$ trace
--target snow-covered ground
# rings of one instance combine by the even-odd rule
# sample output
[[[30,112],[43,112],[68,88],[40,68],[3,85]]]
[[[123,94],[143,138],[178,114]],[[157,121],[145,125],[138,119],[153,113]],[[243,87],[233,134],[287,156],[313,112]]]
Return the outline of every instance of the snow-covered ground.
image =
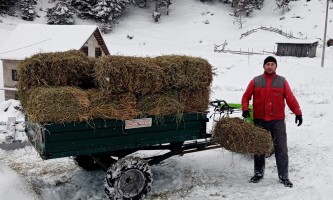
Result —
[[[203,4],[195,0],[176,0],[171,6],[170,15],[161,17],[159,22],[155,23],[151,17],[152,9],[130,9],[126,17],[115,28],[112,33],[103,36],[112,54],[151,56],[166,54],[179,54],[197,56],[207,59],[216,69],[216,75],[213,80],[211,99],[223,99],[229,102],[239,103],[242,95],[249,81],[255,76],[263,73],[262,62],[268,54],[251,56],[214,52],[214,44],[228,43],[225,49],[260,52],[276,50],[276,42],[287,39],[278,34],[261,30],[240,39],[242,33],[262,26],[278,28],[291,33],[295,36],[318,40],[317,56],[313,58],[277,57],[278,64],[277,73],[286,77],[302,108],[304,121],[301,127],[297,127],[294,122],[294,116],[288,109],[286,118],[290,163],[290,178],[294,184],[294,188],[287,188],[278,182],[274,155],[266,160],[266,176],[261,183],[255,184],[248,182],[253,173],[253,161],[251,157],[232,153],[223,149],[217,149],[172,157],[153,167],[154,181],[151,193],[145,199],[231,199],[265,199],[320,200],[333,199],[333,139],[331,127],[333,126],[333,47],[326,48],[325,67],[321,68],[322,40],[324,33],[326,0],[299,1],[290,3],[291,11],[283,15],[275,7],[274,1],[265,1],[263,9],[254,13],[252,17],[247,18],[242,30],[233,24],[232,9],[224,4],[212,3]],[[24,199],[43,199],[47,200],[82,199],[94,200],[107,198],[104,192],[103,180],[105,175],[104,171],[87,172],[78,168],[70,158],[65,158],[43,161],[32,146],[13,150],[4,150],[4,137],[0,137],[0,196],[1,200]],[[0,30],[0,38],[6,38],[17,23],[28,23],[16,18],[1,17]],[[0,113],[1,122],[5,123],[8,117],[16,117],[20,114],[13,109]],[[333,12],[331,3],[329,11],[328,29],[327,36],[333,38]],[[37,19],[37,23],[45,22],[44,14],[39,14],[43,17]],[[37,8],[46,6],[42,1],[38,1]],[[80,20],[78,24],[87,24],[93,22]],[[17,136],[24,140],[24,135],[19,131]],[[135,155],[142,156],[147,152],[139,152]],[[154,156],[163,152],[154,150]],[[133,39],[128,39],[126,35],[133,35]],[[2,125],[1,130],[5,130],[6,126]]]

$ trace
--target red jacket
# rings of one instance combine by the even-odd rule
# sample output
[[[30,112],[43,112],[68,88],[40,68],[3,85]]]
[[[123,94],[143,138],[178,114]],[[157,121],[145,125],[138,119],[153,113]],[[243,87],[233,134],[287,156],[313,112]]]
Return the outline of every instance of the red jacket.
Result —
[[[303,115],[298,102],[290,88],[288,83],[284,77],[274,74],[269,75],[264,73],[263,75],[258,76],[251,80],[242,98],[242,110],[249,110],[249,101],[253,98],[253,117],[258,119],[262,119],[268,121],[274,120],[285,119],[285,99],[288,106],[292,112],[296,115]]]

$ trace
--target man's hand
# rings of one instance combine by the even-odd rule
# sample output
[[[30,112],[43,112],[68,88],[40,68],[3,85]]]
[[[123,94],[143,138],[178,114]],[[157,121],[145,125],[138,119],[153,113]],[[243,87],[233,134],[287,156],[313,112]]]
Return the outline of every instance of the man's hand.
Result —
[[[245,118],[249,118],[250,116],[250,114],[248,110],[244,110],[242,113],[242,116]]]
[[[296,122],[297,126],[300,126],[302,124],[303,120],[302,115],[296,115],[295,120],[295,124]],[[297,125],[297,123],[298,123],[298,124]]]

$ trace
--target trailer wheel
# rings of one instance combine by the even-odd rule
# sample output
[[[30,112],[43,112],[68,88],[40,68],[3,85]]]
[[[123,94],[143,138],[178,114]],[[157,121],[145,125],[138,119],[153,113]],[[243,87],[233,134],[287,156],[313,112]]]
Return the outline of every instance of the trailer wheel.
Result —
[[[91,158],[87,155],[79,155],[75,157],[74,156],[74,160],[77,165],[81,168],[87,171],[92,171],[100,169],[100,166]]]
[[[147,162],[139,158],[135,157],[126,157],[119,160],[111,167],[107,171],[104,183],[105,187],[105,191],[108,197],[113,200],[114,199],[139,199],[146,195],[150,191],[153,180],[153,175]]]
[[[177,151],[181,149],[184,143],[183,141],[181,142],[174,142],[170,143],[170,148],[168,148],[172,151]]]
[[[88,155],[79,155],[75,157],[74,156],[74,160],[77,165],[81,168],[87,171],[92,171],[101,169],[102,167],[97,163]],[[111,156],[105,155],[93,155],[105,165],[107,166],[111,166],[117,160],[112,159]]]

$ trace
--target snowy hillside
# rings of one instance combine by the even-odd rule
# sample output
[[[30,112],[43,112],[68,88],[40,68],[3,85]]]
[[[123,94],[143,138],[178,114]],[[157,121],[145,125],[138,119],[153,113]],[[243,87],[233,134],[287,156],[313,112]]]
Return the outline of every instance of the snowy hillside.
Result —
[[[192,200],[237,199],[322,200],[331,199],[333,195],[333,137],[330,129],[333,125],[333,47],[326,48],[325,67],[321,68],[326,0],[302,0],[290,3],[291,11],[283,14],[276,7],[274,1],[265,0],[263,9],[255,12],[247,18],[242,30],[233,24],[232,7],[218,3],[202,3],[196,0],[179,0],[171,2],[170,15],[163,15],[157,24],[151,17],[154,8],[140,9],[136,7],[131,8],[111,33],[103,35],[111,54],[146,56],[153,56],[167,54],[177,54],[199,56],[208,60],[216,70],[212,87],[211,100],[223,99],[229,102],[240,103],[242,95],[249,81],[255,76],[263,73],[262,65],[264,58],[271,54],[257,55],[253,56],[214,52],[214,46],[227,42],[226,49],[258,52],[269,51],[277,51],[276,42],[288,39],[280,34],[263,30],[259,30],[241,39],[241,34],[261,26],[278,28],[297,37],[319,41],[316,58],[276,57],[278,64],[277,73],[287,79],[302,109],[304,121],[301,127],[297,127],[294,122],[294,115],[286,109],[286,120],[288,137],[290,178],[294,184],[294,188],[286,188],[278,182],[277,172],[274,155],[266,160],[266,175],[262,182],[255,184],[248,182],[253,174],[253,161],[251,157],[232,153],[224,149],[217,149],[172,157],[152,167],[154,178],[152,190],[147,199],[185,199]],[[107,198],[104,192],[103,180],[105,175],[103,171],[86,172],[75,165],[71,158],[63,158],[43,161],[32,146],[7,151],[8,144],[1,144],[5,139],[0,131],[0,184],[0,197],[4,200],[21,199],[22,194],[26,195],[26,199],[43,199],[48,200],[81,199],[94,200]],[[15,27],[19,23],[29,23],[17,18],[0,16],[0,45]],[[333,39],[333,3],[330,2],[327,37]],[[41,17],[36,19],[33,23],[46,23],[45,12],[36,9]],[[0,114],[4,125],[8,116],[19,116],[10,110]],[[36,8],[44,8],[52,3],[39,0]],[[89,20],[77,20],[78,25],[94,23]],[[149,153],[141,150],[134,154],[141,157]],[[159,155],[161,151],[155,151],[148,154]],[[208,132],[212,125],[211,120],[208,124]],[[126,35],[131,35],[134,39],[129,39]],[[2,73],[0,80],[2,85]]]

